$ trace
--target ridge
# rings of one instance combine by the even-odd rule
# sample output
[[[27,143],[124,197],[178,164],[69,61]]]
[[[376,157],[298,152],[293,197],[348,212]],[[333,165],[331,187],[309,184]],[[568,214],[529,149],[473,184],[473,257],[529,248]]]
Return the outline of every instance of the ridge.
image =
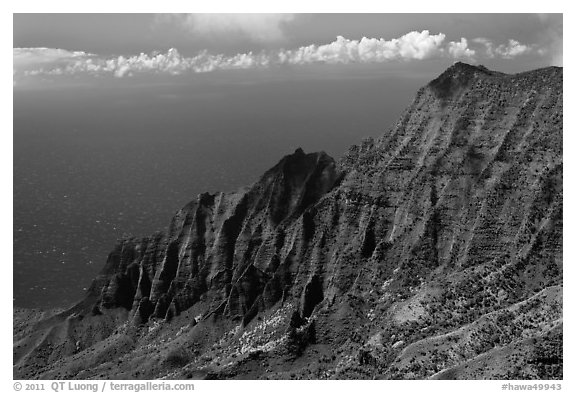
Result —
[[[303,378],[394,378],[417,379],[436,377],[443,369],[452,378],[482,378],[482,353],[504,365],[485,375],[502,379],[562,379],[562,332],[554,328],[561,317],[562,298],[563,168],[562,145],[563,118],[562,69],[553,67],[511,75],[457,62],[422,89],[394,126],[376,140],[367,139],[338,162],[324,152],[306,153],[300,148],[287,155],[250,186],[234,192],[201,194],[173,216],[168,232],[140,239],[123,239],[115,247],[84,300],[71,309],[45,318],[36,315],[29,325],[19,322],[14,341],[14,378],[82,379],[97,378]],[[464,371],[466,361],[475,366]]]

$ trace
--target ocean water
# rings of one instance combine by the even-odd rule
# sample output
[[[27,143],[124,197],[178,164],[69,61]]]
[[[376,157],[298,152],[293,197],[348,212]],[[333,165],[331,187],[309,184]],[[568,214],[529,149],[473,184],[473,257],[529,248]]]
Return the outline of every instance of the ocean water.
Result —
[[[64,307],[78,301],[104,263],[115,242],[123,236],[144,236],[166,228],[173,213],[201,192],[229,191],[253,182],[283,156],[301,146],[306,152],[323,150],[337,159],[353,144],[368,136],[379,136],[392,125],[428,77],[401,79],[384,75],[367,78],[339,78],[278,80],[273,79],[241,83],[234,81],[123,86],[54,88],[14,90],[14,217],[14,305],[21,307]]]

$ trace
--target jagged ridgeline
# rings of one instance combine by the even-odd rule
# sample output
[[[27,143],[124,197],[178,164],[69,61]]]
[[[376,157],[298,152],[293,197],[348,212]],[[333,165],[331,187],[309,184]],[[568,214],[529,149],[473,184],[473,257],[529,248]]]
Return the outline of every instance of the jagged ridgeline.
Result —
[[[394,127],[375,140],[365,140],[337,162],[324,153],[306,154],[300,149],[285,157],[251,186],[233,193],[202,194],[175,214],[167,233],[119,241],[82,301],[67,311],[48,315],[21,310],[15,315],[14,378],[403,378],[562,379],[562,68],[553,67],[512,75],[504,74],[457,62],[420,91]]]

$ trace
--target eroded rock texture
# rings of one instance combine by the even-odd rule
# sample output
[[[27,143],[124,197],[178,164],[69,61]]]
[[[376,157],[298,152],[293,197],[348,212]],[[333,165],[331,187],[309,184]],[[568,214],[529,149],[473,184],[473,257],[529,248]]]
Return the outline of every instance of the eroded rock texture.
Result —
[[[94,281],[86,299],[69,311],[44,319],[15,334],[15,377],[66,378],[376,378],[562,378],[562,68],[552,67],[510,76],[458,62],[421,90],[394,127],[376,140],[369,139],[354,147],[338,163],[324,153],[305,154],[301,149],[284,158],[251,186],[234,193],[203,194],[176,213],[166,234],[121,241],[111,253],[100,276]],[[92,331],[102,324],[104,334]]]

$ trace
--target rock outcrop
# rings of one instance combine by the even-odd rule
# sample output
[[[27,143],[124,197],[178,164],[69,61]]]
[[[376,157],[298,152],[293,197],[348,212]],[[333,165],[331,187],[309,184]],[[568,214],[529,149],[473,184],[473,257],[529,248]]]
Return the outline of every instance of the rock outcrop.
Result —
[[[83,316],[82,326],[44,347],[31,339],[61,325],[64,317],[41,321],[15,338],[15,377],[68,378],[128,377],[309,378],[561,378],[562,262],[562,69],[555,67],[508,75],[458,62],[420,91],[394,127],[376,140],[368,139],[353,147],[338,163],[324,153],[305,154],[301,149],[284,158],[249,188],[233,193],[203,194],[176,213],[166,234],[119,241],[85,299],[65,315],[69,324],[72,313]],[[162,360],[166,353],[151,355],[159,339],[187,352],[174,368]],[[107,333],[87,341],[82,335],[89,327],[106,320]],[[485,371],[480,356],[500,362],[505,369]],[[510,359],[521,350],[534,355],[519,365]],[[125,350],[112,357],[108,348],[120,340]],[[109,371],[106,365],[117,360],[133,366]],[[37,360],[47,351],[56,364]],[[281,365],[292,358],[291,369]],[[90,344],[70,346],[68,341]],[[94,350],[107,355],[94,357]]]

